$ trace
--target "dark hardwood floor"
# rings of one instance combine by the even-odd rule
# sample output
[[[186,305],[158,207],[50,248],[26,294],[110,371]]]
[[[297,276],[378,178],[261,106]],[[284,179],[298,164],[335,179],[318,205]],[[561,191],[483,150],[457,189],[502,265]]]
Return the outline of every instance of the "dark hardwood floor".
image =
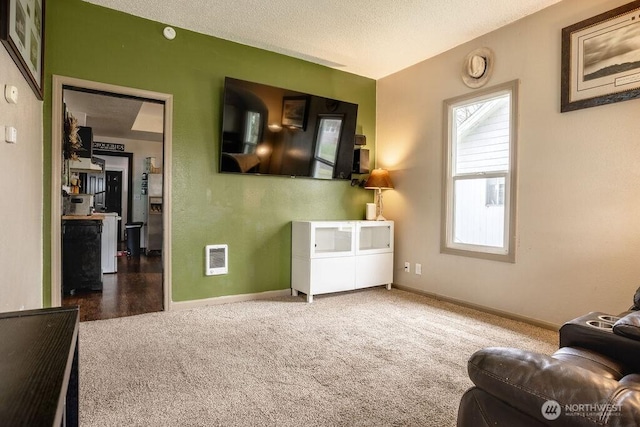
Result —
[[[142,254],[138,257],[127,258],[126,254],[118,257],[118,266],[117,273],[109,274],[103,274],[103,291],[99,291],[78,293],[74,295],[63,297],[62,306],[78,305],[80,309],[80,321],[96,320],[128,316],[159,311],[163,311],[162,263],[162,257],[156,254],[146,255]]]

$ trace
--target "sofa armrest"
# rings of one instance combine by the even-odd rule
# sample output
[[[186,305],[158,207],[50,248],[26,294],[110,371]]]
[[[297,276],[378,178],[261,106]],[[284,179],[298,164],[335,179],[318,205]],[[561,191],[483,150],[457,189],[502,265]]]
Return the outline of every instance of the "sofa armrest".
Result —
[[[544,427],[546,424],[537,420],[514,408],[505,402],[496,398],[485,391],[477,387],[472,387],[464,393],[460,401],[456,427],[494,427],[498,426],[511,427]]]
[[[518,349],[494,347],[481,350],[473,354],[468,363],[469,377],[478,388],[482,389],[513,407],[542,422],[547,421],[542,412],[543,405],[548,401],[555,401],[561,406],[561,413],[556,424],[577,426],[604,425],[621,426],[638,416],[638,409],[635,405],[640,402],[640,391],[620,385],[617,380],[604,377],[588,370],[554,358],[550,356]],[[595,405],[590,412],[570,412],[565,409],[573,405]],[[611,418],[611,424],[602,422]]]
[[[598,315],[603,315],[605,313],[593,312],[572,320],[566,323],[560,328],[559,333],[560,340],[559,347],[578,347],[594,351],[618,361],[624,364],[627,372],[640,372],[640,340],[636,340],[619,334],[613,333],[613,328],[610,330],[601,330],[588,325],[587,322],[591,320],[598,320]]]
[[[622,317],[614,323],[613,328],[613,332],[618,335],[623,336],[636,341],[640,341],[640,312],[636,311],[628,314]]]

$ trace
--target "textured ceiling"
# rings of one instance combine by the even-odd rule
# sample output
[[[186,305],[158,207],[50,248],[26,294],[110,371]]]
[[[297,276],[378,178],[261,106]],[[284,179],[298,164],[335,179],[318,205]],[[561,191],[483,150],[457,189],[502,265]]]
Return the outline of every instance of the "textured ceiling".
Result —
[[[91,3],[178,27],[303,59],[363,76],[378,79],[443,52],[560,1],[556,0],[221,0],[84,0]]]

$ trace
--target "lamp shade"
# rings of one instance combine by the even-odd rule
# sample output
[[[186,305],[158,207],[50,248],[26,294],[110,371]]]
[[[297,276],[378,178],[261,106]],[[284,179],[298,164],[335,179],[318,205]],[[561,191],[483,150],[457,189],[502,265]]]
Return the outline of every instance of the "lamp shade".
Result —
[[[392,189],[394,188],[390,178],[389,172],[384,169],[374,169],[371,173],[369,177],[364,186],[367,189]]]

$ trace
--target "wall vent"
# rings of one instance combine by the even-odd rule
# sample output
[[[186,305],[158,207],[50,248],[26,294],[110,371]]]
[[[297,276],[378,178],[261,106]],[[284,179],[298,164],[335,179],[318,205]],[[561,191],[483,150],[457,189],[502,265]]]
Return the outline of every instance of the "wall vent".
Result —
[[[205,270],[205,275],[209,276],[214,275],[228,274],[228,245],[223,244],[221,245],[207,245],[205,249],[205,261],[206,265]]]

